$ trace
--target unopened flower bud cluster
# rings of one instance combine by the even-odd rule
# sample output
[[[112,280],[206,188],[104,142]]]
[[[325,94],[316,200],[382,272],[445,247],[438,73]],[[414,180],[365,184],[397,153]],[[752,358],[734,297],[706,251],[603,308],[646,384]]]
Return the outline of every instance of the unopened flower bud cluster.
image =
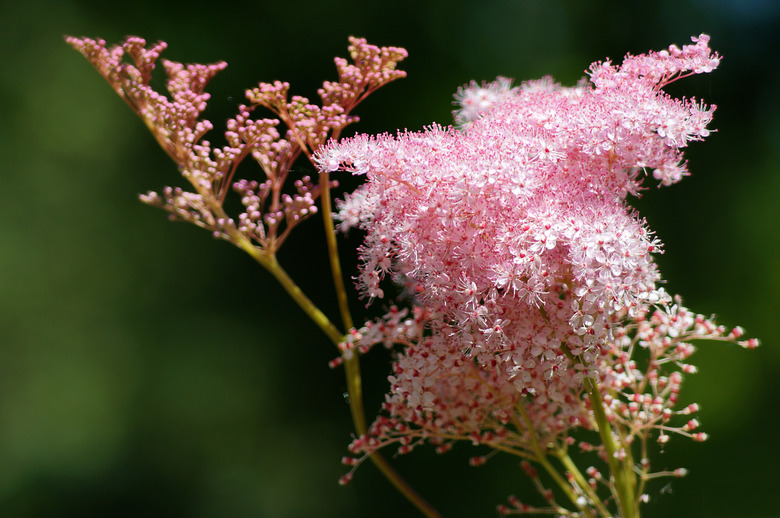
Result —
[[[309,157],[332,136],[357,119],[351,112],[365,97],[386,83],[405,76],[405,72],[396,70],[396,64],[406,57],[406,51],[395,47],[376,47],[359,38],[350,38],[349,50],[353,63],[336,57],[339,82],[325,82],[319,91],[322,105],[318,105],[301,96],[289,96],[289,83],[262,83],[245,93],[249,105],[240,105],[236,116],[227,121],[224,136],[226,145],[216,146],[203,138],[214,126],[200,117],[210,97],[203,90],[215,74],[228,66],[224,62],[208,65],[188,65],[161,59],[167,78],[167,95],[156,91],[150,84],[152,73],[166,44],[162,42],[148,46],[143,38],[129,37],[120,45],[108,47],[103,40],[68,37],[67,41],[87,58],[115,90],[144,121],[161,146],[177,164],[182,175],[193,186],[193,191],[166,186],[162,194],[150,192],[141,196],[140,200],[168,211],[172,218],[189,222],[210,230],[215,237],[228,240],[241,247],[254,246],[262,253],[274,255],[294,226],[318,211],[315,202],[321,192],[308,177],[295,181],[295,193],[284,193],[286,179],[296,160],[303,155]],[[261,178],[233,180],[239,164],[250,155],[263,171]],[[239,195],[245,211],[235,218],[226,214],[223,208],[225,199],[231,189]],[[278,118],[272,119],[251,117],[256,107],[266,107]],[[288,128],[282,135],[277,128],[281,122]]]

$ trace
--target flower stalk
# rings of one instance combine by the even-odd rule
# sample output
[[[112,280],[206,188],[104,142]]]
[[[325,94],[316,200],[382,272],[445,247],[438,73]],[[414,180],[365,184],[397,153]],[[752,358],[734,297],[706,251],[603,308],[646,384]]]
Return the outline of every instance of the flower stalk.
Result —
[[[635,482],[633,467],[628,464],[633,457],[625,451],[631,447],[617,444],[613,435],[609,421],[604,409],[604,405],[600,391],[594,379],[589,376],[584,379],[584,384],[587,391],[594,417],[605,453],[615,485],[615,495],[620,511],[621,518],[640,518],[635,505],[636,499],[634,495]],[[618,457],[621,452],[622,458]]]
[[[544,468],[544,469],[550,476],[564,493],[574,506],[588,518],[594,518],[594,514],[580,502],[574,488],[568,482],[548,460],[548,452],[546,448],[541,445],[537,436],[533,431],[535,426],[521,401],[517,406],[518,412],[523,420],[524,428],[529,431],[530,446],[531,450],[534,454],[533,460]]]

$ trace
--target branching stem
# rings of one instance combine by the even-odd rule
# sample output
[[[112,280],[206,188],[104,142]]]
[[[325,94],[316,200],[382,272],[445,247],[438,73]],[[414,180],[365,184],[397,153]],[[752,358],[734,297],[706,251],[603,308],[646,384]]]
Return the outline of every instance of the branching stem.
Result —
[[[634,474],[630,465],[632,459],[632,455],[627,455],[622,459],[618,458],[619,450],[614,438],[608,418],[604,409],[604,404],[598,387],[594,379],[588,375],[584,382],[591,404],[600,437],[605,449],[605,453],[615,485],[618,505],[622,518],[640,518],[635,501],[634,494],[635,489]]]
[[[354,327],[348,305],[348,300],[338,253],[332,216],[329,180],[329,174],[321,173],[320,180],[322,212],[329,258],[333,280],[341,316],[344,325],[347,332]],[[359,359],[357,352],[353,350],[343,355],[350,409],[356,432],[360,435],[364,435],[368,432],[363,404],[362,387]],[[439,518],[440,514],[409,485],[390,465],[377,451],[370,456],[372,462],[395,488],[427,518]]]
[[[541,465],[574,505],[588,518],[594,518],[592,512],[581,504],[573,488],[551,463],[547,459],[548,451],[540,443],[533,426],[533,423],[523,404],[519,401],[516,406],[518,411],[521,416],[531,442],[530,446],[535,455],[534,461]]]

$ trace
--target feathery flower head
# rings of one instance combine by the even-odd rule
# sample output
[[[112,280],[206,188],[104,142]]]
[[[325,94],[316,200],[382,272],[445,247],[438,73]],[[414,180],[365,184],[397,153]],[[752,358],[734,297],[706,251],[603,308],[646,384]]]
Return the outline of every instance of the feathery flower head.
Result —
[[[504,77],[489,85],[472,83],[455,95],[462,108],[454,114],[461,129],[432,126],[424,131],[374,136],[361,135],[326,145],[314,158],[322,172],[344,170],[367,176],[367,182],[339,206],[343,229],[356,225],[366,230],[359,284],[366,298],[384,298],[383,279],[389,275],[415,284],[418,308],[427,316],[419,324],[418,339],[407,344],[396,360],[384,417],[378,420],[369,436],[388,438],[393,427],[413,424],[432,438],[436,429],[478,438],[488,430],[493,438],[506,426],[555,436],[589,421],[582,400],[582,381],[586,375],[604,381],[614,370],[611,362],[622,354],[622,322],[650,315],[652,306],[668,307],[672,298],[656,284],[661,280],[652,256],[662,248],[645,223],[624,201],[628,194],[638,194],[648,170],[665,186],[687,175],[681,152],[688,142],[706,137],[713,110],[691,100],[674,100],[660,88],[688,72],[709,72],[719,61],[708,49],[706,36],[698,37],[694,45],[627,58],[619,68],[603,62],[591,66],[591,82],[567,89],[548,77],[513,88]],[[355,448],[367,452],[383,442],[378,441]],[[517,398],[523,398],[523,416],[517,416]]]
[[[424,306],[476,339],[472,350],[494,350],[483,343],[495,335],[490,329],[520,307],[529,312],[550,311],[562,301],[567,302],[554,321],[566,323],[559,332],[573,331],[586,348],[609,337],[607,317],[619,310],[665,299],[664,291],[655,288],[659,277],[650,254],[660,251],[660,244],[623,200],[628,193],[637,194],[647,168],[666,185],[680,179],[685,173],[680,150],[689,141],[706,137],[711,112],[695,102],[672,99],[657,87],[685,70],[706,70],[718,63],[709,55],[706,36],[682,50],[627,57],[622,68],[600,63],[593,66],[594,85],[565,88],[546,78],[513,89],[503,77],[492,85],[472,85],[455,95],[463,107],[455,117],[470,124],[463,130],[434,126],[422,133],[357,137],[328,145],[315,157],[322,171],[348,170],[368,176],[369,182],[341,207],[345,227],[357,221],[367,230],[360,284],[368,297],[383,297],[380,281],[388,273],[399,273],[420,282]],[[498,342],[514,341],[510,333],[504,332]]]

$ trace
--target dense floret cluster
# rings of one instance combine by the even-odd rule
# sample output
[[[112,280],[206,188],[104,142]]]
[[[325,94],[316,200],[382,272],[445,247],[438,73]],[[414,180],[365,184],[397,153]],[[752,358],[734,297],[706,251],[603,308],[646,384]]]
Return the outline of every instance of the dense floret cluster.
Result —
[[[353,442],[352,453],[364,454],[389,443],[399,443],[402,453],[424,440],[443,445],[459,438],[525,454],[537,445],[566,440],[571,428],[595,428],[582,381],[593,378],[604,393],[606,412],[628,420],[646,401],[652,408],[641,415],[647,425],[630,425],[631,435],[657,425],[665,437],[685,359],[693,350],[686,341],[695,338],[727,338],[726,332],[702,316],[693,317],[663,290],[653,256],[662,245],[626,201],[628,194],[637,194],[649,174],[665,186],[676,182],[687,174],[681,151],[689,142],[705,138],[714,109],[693,100],[674,100],[661,88],[684,75],[711,71],[719,62],[703,34],[692,45],[626,58],[621,66],[598,62],[590,67],[590,81],[568,89],[546,78],[512,88],[507,78],[480,85],[473,83],[456,93],[458,129],[434,126],[420,133],[356,137],[328,145],[315,157],[322,171],[344,170],[367,176],[367,182],[338,206],[343,229],[358,225],[366,231],[359,285],[366,298],[384,298],[383,280],[389,276],[414,285],[419,315],[397,358],[384,411],[368,435]],[[638,369],[631,355],[636,347],[651,351],[651,363]],[[377,327],[394,332],[398,326],[378,323],[360,331],[374,337]]]

